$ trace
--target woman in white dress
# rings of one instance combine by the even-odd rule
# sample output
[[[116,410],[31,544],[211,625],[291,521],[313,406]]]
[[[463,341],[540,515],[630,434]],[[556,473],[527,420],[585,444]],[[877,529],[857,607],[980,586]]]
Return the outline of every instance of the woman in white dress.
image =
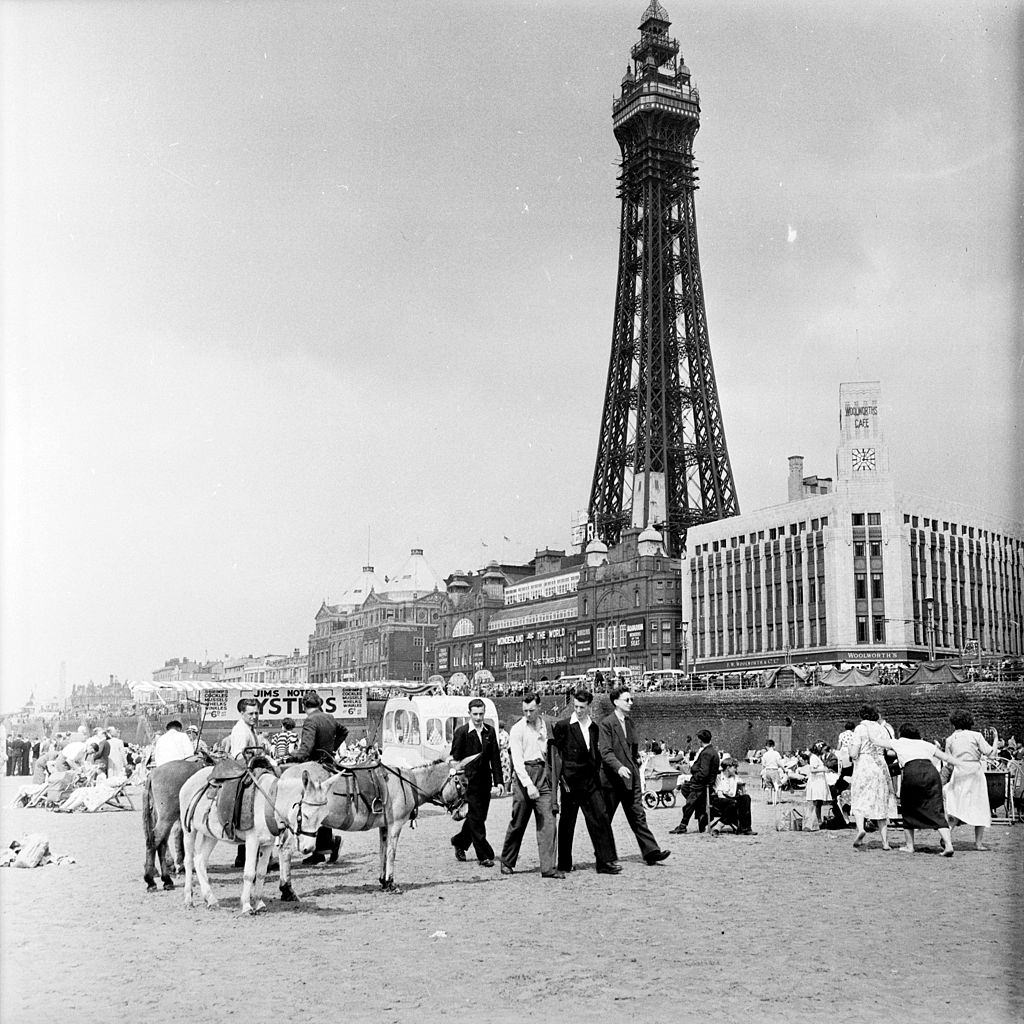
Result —
[[[991,814],[986,777],[982,757],[993,755],[997,748],[989,744],[980,733],[973,730],[973,718],[968,712],[959,710],[950,715],[950,721],[955,730],[945,741],[945,752],[961,761],[953,769],[950,780],[943,788],[946,813],[952,826],[955,821],[974,826],[976,850],[987,850],[983,842],[985,828],[991,825]]]
[[[821,813],[823,804],[831,801],[831,795],[827,779],[827,770],[822,757],[826,745],[820,741],[811,746],[808,766],[804,770],[807,777],[807,781],[805,793],[805,801],[811,804],[813,816],[809,830],[816,831],[821,828]]]
[[[849,751],[854,764],[851,782],[851,811],[857,823],[857,833],[853,844],[855,848],[861,847],[866,837],[865,821],[869,819],[876,822],[882,841],[882,849],[889,850],[888,835],[888,818],[897,816],[897,808],[892,781],[883,753],[882,741],[889,741],[889,734],[879,723],[879,713],[873,705],[864,705],[860,711],[862,721],[855,728]]]

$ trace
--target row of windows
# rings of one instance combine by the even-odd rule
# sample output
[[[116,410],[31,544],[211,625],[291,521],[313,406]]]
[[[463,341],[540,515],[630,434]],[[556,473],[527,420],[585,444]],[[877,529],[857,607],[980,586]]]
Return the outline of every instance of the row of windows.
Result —
[[[858,616],[856,622],[856,635],[858,643],[885,643],[885,617],[881,615],[871,616],[872,636],[868,631],[869,618],[865,616]]]
[[[748,543],[748,534],[743,534],[708,542],[695,546],[694,555],[744,546]],[[769,541],[777,540],[788,534],[794,537],[808,530],[808,522],[804,520],[783,526],[769,528],[767,532]],[[815,532],[829,524],[828,515],[810,520],[810,531]],[[749,544],[755,544],[765,540],[766,530],[761,530],[749,533]]]
[[[942,521],[941,530],[955,535],[959,534],[973,539],[976,535],[981,539],[990,540],[998,544],[1007,544],[1024,550],[1024,540],[1001,536],[1003,535],[988,530],[971,526],[959,526],[956,522]],[[921,519],[923,519],[923,528],[937,533],[940,529],[939,520],[910,514],[904,514],[904,524],[918,529]]]
[[[861,527],[865,526],[865,517],[867,526],[881,526],[881,517],[879,512],[870,512],[868,513],[852,513],[852,525],[855,527]]]
[[[871,573],[871,582],[870,595],[872,600],[880,600],[884,598],[883,578],[881,573]],[[867,580],[867,574],[858,572],[855,576],[855,598],[858,600],[866,600],[868,595]]]
[[[504,589],[504,604],[508,605],[575,592],[578,588],[581,573],[578,572],[536,582],[512,585]]]

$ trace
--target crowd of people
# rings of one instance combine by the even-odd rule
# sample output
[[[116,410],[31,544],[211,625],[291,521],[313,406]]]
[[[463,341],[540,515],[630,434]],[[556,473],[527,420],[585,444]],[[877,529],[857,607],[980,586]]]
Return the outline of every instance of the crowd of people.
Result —
[[[449,756],[463,767],[467,782],[467,811],[462,828],[450,838],[456,860],[462,862],[471,848],[479,864],[514,875],[527,829],[534,823],[542,877],[559,879],[573,870],[573,838],[579,814],[584,816],[597,872],[614,875],[623,871],[611,825],[620,807],[646,864],[660,865],[671,853],[654,838],[644,811],[645,786],[665,775],[682,777],[683,817],[668,835],[685,835],[693,822],[699,834],[726,825],[738,836],[751,836],[751,801],[735,757],[714,745],[711,732],[703,728],[679,749],[649,738],[641,748],[632,718],[634,687],[621,681],[607,693],[613,711],[598,721],[591,717],[594,693],[577,685],[558,719],[542,714],[539,693],[522,693],[522,717],[509,728],[487,724],[483,699],[468,700],[469,721],[456,727]],[[952,732],[944,739],[925,740],[911,721],[894,729],[873,705],[862,706],[858,722],[848,720],[833,744],[821,738],[804,750],[779,752],[771,739],[746,758],[759,769],[762,785],[774,793],[802,788],[807,808],[807,830],[855,828],[854,848],[864,850],[871,830],[889,851],[889,823],[898,819],[907,838],[900,850],[916,852],[919,832],[937,831],[943,856],[953,856],[952,829],[962,824],[973,828],[975,848],[982,851],[993,814],[985,770],[998,764],[1021,765],[1024,751],[1013,736],[1003,742],[993,728],[978,732],[969,713],[957,710],[950,717]],[[304,698],[305,717],[300,729],[292,718],[260,729],[256,701],[240,701],[240,718],[226,737],[209,747],[197,727],[173,718],[153,743],[144,748],[122,742],[115,727],[80,730],[25,744],[17,734],[8,741],[8,771],[21,772],[27,754],[35,778],[18,793],[18,803],[36,804],[43,795],[57,811],[97,810],[130,781],[141,782],[149,770],[171,761],[193,757],[232,757],[251,765],[260,756],[276,762],[319,760],[329,766],[376,764],[381,751],[365,739],[347,743],[347,729],[323,711],[320,697],[312,690]],[[513,798],[511,818],[498,855],[487,838],[486,821],[491,799],[508,791]],[[308,863],[336,860],[340,842],[325,828]]]
[[[127,785],[142,757],[142,752],[137,745],[124,743],[116,727],[97,727],[91,733],[84,725],[76,731],[41,737],[30,744],[31,772],[19,770],[12,774],[32,775],[32,782],[21,786],[15,798],[15,805],[42,806],[65,812],[81,809],[94,811],[112,799]],[[26,766],[23,759],[18,767],[23,770]]]
[[[763,785],[777,792],[802,788],[809,805],[807,831],[822,828],[857,828],[854,846],[863,850],[869,830],[878,832],[883,849],[889,850],[888,828],[891,820],[899,819],[906,834],[906,845],[898,849],[914,853],[917,830],[938,831],[945,857],[954,854],[950,828],[960,824],[973,826],[976,849],[984,850],[984,832],[993,819],[986,770],[999,769],[1007,772],[1011,786],[1021,787],[1024,748],[1012,736],[1001,742],[995,729],[975,731],[971,714],[958,710],[949,717],[953,732],[946,738],[923,739],[913,722],[903,722],[896,730],[872,704],[860,708],[860,722],[847,721],[834,746],[819,740],[806,750],[779,753],[770,739],[765,748],[751,753],[751,761],[760,764]]]

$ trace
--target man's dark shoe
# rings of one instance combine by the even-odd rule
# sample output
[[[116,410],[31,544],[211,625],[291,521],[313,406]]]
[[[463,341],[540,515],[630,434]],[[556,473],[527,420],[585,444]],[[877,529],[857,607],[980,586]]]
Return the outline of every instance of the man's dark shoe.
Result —
[[[680,834],[686,834],[688,828],[684,825],[680,824],[680,825],[673,829],[669,830],[669,834],[679,835]]]
[[[493,867],[495,863],[494,859],[490,858],[484,858],[479,861],[479,865],[483,867]]]
[[[596,871],[600,874],[608,874],[615,875],[622,872],[622,866],[616,862],[609,863],[611,864],[597,866]]]
[[[337,863],[342,842],[341,837],[335,837],[332,842],[332,847],[328,859],[331,864]]]
[[[454,847],[454,851],[455,859],[460,862],[466,862],[467,858],[466,856],[466,852],[458,847]]]
[[[502,862],[500,866],[500,870],[501,874],[506,875],[511,875],[515,873],[514,868],[510,867],[503,862]]]
[[[745,836],[755,836],[758,834],[755,830],[748,829],[738,831],[738,835]]]
[[[644,859],[648,865],[652,866],[663,861],[670,856],[671,851],[665,850],[660,850],[647,856]]]
[[[324,863],[325,859],[324,854],[320,852],[315,852],[302,861],[303,866],[312,866]]]
[[[566,872],[559,870],[553,870],[555,871],[542,872],[542,877],[547,878],[562,879],[566,878]]]

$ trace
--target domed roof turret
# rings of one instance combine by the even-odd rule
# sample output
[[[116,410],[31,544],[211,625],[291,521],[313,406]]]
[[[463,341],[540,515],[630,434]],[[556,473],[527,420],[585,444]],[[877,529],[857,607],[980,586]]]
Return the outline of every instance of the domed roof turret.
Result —
[[[663,538],[661,533],[651,525],[648,525],[640,534],[637,541],[637,551],[639,555],[650,555],[663,553]]]
[[[413,548],[408,559],[399,572],[385,585],[385,593],[392,598],[412,598],[435,591],[445,592],[445,583],[433,570],[424,557],[422,548]]]
[[[350,610],[360,607],[374,589],[378,594],[384,589],[385,585],[376,575],[373,566],[363,566],[359,577],[343,592],[335,603],[339,606]]]
[[[587,567],[595,567],[605,563],[608,559],[608,546],[598,537],[596,537],[588,543],[585,551]]]

